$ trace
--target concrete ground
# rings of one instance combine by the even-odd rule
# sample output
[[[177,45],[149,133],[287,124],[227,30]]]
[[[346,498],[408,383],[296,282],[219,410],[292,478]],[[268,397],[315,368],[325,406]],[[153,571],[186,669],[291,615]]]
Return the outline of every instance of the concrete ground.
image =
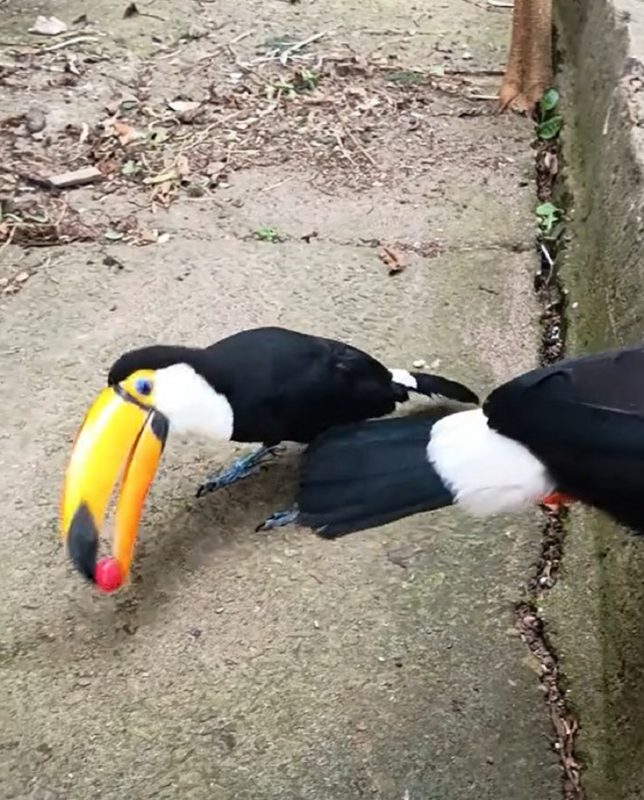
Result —
[[[533,195],[529,123],[470,96],[494,92],[505,57],[510,15],[470,2],[264,2],[137,2],[141,14],[122,19],[127,3],[51,2],[45,7],[11,0],[3,7],[9,43],[1,86],[3,115],[46,110],[46,134],[32,136],[21,124],[4,130],[14,172],[45,171],[100,161],[106,140],[90,137],[116,95],[144,98],[152,119],[166,119],[164,101],[182,92],[190,101],[210,95],[209,122],[176,123],[163,156],[165,168],[185,155],[199,183],[216,162],[226,177],[203,195],[169,180],[169,209],[150,206],[151,185],[133,181],[68,191],[60,211],[97,226],[89,241],[22,250],[14,242],[38,232],[23,213],[12,244],[0,252],[0,407],[0,506],[3,510],[0,598],[0,783],[3,797],[66,800],[160,798],[290,800],[548,800],[560,797],[559,772],[535,663],[513,629],[513,606],[539,552],[538,514],[475,523],[449,511],[425,515],[329,544],[296,527],[268,535],[253,532],[258,521],[291,499],[297,453],[286,454],[259,476],[197,502],[193,496],[199,478],[233,456],[233,448],[175,442],[167,451],[144,513],[133,586],[114,597],[97,596],[70,568],[57,533],[58,494],[73,434],[113,359],[127,348],[154,341],[207,343],[241,328],[272,323],[343,338],[402,368],[418,359],[482,391],[537,362],[537,309],[532,295]],[[82,12],[105,37],[14,60],[26,46],[49,46],[26,33],[38,13],[54,14],[69,23]],[[319,54],[327,59],[319,85],[288,100],[300,115],[271,104],[264,87],[297,67],[315,70]],[[300,51],[308,60],[297,63],[253,62],[250,73],[239,67],[266,53],[266,40],[286,33],[296,42],[325,30],[328,34]],[[391,277],[377,254],[384,243],[405,256],[406,270]],[[102,167],[118,174],[129,158],[120,151],[105,156]],[[140,247],[140,232],[155,229],[162,238]],[[61,201],[34,194],[52,214]],[[150,151],[137,162],[150,172],[156,155]],[[249,84],[236,101],[225,90]]]

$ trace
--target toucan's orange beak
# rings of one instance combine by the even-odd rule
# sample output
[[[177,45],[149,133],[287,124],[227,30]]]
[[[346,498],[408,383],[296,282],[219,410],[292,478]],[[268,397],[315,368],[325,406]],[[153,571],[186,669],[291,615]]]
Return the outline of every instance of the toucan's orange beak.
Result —
[[[120,386],[105,388],[91,406],[78,432],[65,477],[61,508],[61,532],[75,566],[83,575],[107,592],[119,587],[129,574],[137,535],[138,525],[148,490],[154,478],[168,433],[168,421],[161,413],[127,394]],[[117,503],[112,557],[97,563],[99,537],[104,521],[108,503],[117,480],[123,476]]]

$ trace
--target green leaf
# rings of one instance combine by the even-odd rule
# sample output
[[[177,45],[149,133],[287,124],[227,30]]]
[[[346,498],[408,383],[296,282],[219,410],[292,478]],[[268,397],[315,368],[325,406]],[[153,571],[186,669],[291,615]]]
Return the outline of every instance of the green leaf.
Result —
[[[539,103],[540,110],[543,116],[550,111],[554,110],[558,104],[559,100],[559,95],[556,89],[552,88],[544,93]]]
[[[254,233],[255,237],[261,241],[265,241],[273,243],[280,241],[280,236],[276,228],[268,226],[264,226],[257,229]]]
[[[134,110],[138,108],[140,104],[138,100],[131,99],[133,100],[126,99],[120,103],[119,110],[126,113]]]
[[[121,174],[124,176],[130,176],[135,174],[138,169],[135,161],[131,160],[127,160],[123,165],[121,169]]]
[[[535,212],[537,216],[542,217],[556,216],[560,213],[560,209],[554,204],[550,202],[545,202],[536,207]]]
[[[540,122],[537,126],[536,132],[539,139],[544,140],[549,140],[554,138],[560,131],[563,125],[563,117],[560,115],[556,115]]]

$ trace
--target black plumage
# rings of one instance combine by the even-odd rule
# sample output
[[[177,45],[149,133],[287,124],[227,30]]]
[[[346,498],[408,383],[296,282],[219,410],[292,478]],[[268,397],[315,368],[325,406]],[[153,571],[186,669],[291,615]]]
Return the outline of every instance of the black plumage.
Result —
[[[560,491],[604,511],[621,523],[639,533],[644,533],[644,346],[639,346],[567,360],[551,366],[531,371],[503,385],[492,392],[482,406],[490,426],[498,432],[523,444],[548,468]]]
[[[261,442],[270,446],[285,441],[308,443],[329,427],[393,413],[397,403],[409,400],[409,388],[393,380],[390,370],[367,353],[342,342],[275,327],[265,327],[239,332],[203,349],[155,345],[126,353],[115,362],[109,373],[108,382],[113,385],[139,369],[160,369],[178,363],[187,363],[218,392],[226,397],[233,410],[233,440],[240,442]],[[460,402],[476,404],[479,398],[466,387],[441,377],[423,373],[413,373],[418,385],[417,393],[432,397],[438,395]]]
[[[129,352],[120,357],[111,368],[108,377],[109,385],[120,383],[139,370],[160,370],[179,364],[187,364],[214,390],[226,399],[232,413],[232,440],[239,442],[262,442],[263,448],[235,462],[228,470],[207,480],[199,489],[199,495],[230,484],[256,471],[261,461],[281,442],[309,443],[331,427],[384,416],[394,412],[397,404],[409,400],[410,390],[441,402],[445,400],[462,404],[478,404],[478,397],[462,384],[434,375],[400,370],[395,379],[390,370],[370,355],[345,343],[276,327],[266,327],[236,333],[206,348],[195,348],[155,345]]]
[[[547,482],[560,494],[600,509],[631,530],[644,534],[644,345],[572,359],[530,371],[494,389],[482,405],[482,433],[491,430],[523,446],[543,465]],[[505,483],[495,484],[495,459],[512,457],[505,443],[489,437],[472,440],[472,452],[466,435],[459,443],[458,459],[449,459],[449,453],[432,451],[437,461],[429,462],[428,443],[432,441],[434,421],[414,423],[407,418],[362,423],[329,431],[314,442],[303,456],[298,493],[299,521],[330,537],[375,526],[424,510],[431,510],[454,502],[440,478],[447,462],[460,463],[468,492],[473,492],[475,475],[462,467],[480,462],[481,441],[491,449],[477,468],[481,487],[494,488],[502,502]],[[516,474],[511,473],[507,488],[523,487],[519,461]],[[524,480],[542,480],[534,469],[528,468]],[[452,471],[452,491],[460,490],[459,475]],[[467,417],[468,412],[451,417],[456,422]]]
[[[334,428],[321,436],[309,447],[301,466],[298,490],[298,523],[313,529],[324,538],[335,538],[355,531],[378,527],[406,516],[447,506],[453,502],[453,496],[430,465],[425,454],[435,419],[424,417],[380,420]]]

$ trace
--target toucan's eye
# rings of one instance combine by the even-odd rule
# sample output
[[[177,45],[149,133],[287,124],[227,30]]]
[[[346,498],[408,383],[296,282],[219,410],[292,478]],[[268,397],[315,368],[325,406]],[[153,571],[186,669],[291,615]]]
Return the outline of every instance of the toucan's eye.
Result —
[[[138,378],[135,383],[135,388],[138,393],[144,396],[149,396],[152,392],[153,386],[151,380],[144,378]]]

